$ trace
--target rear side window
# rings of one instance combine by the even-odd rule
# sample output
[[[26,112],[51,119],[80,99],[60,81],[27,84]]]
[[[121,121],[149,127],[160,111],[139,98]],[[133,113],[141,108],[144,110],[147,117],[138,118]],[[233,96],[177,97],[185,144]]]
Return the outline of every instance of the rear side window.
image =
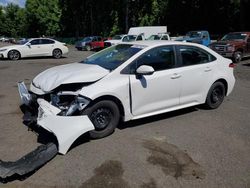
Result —
[[[202,64],[211,62],[217,59],[209,53],[204,50],[197,47],[185,46],[179,46],[179,53],[181,58],[182,64],[182,66],[186,66]]]
[[[54,44],[55,42],[55,41],[48,39],[42,39],[41,42],[42,40],[42,44]]]
[[[170,69],[175,67],[175,59],[174,50],[173,46],[164,46],[162,47],[158,47],[150,50],[141,55],[138,59],[133,62],[130,67],[130,73],[133,74],[135,73],[136,69],[142,65],[148,65],[153,67],[155,71],[158,71]]]

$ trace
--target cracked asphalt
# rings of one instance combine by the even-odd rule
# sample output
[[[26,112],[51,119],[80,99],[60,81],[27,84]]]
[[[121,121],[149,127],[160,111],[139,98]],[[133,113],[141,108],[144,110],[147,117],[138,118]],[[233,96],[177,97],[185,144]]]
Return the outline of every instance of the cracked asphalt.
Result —
[[[80,138],[66,155],[58,155],[48,163],[36,171],[27,176],[0,183],[4,187],[77,187],[92,187],[96,188],[113,187],[137,187],[154,188],[169,187],[178,188],[182,187],[189,188],[201,187],[226,188],[250,188],[250,59],[245,59],[235,67],[236,84],[233,93],[227,97],[221,107],[215,110],[205,110],[198,107],[194,107],[130,122],[120,125],[111,136],[98,140],[90,140],[85,136]],[[24,80],[28,85],[36,75],[47,68],[58,65],[80,61],[93,52],[77,51],[70,45],[70,53],[63,58],[58,60],[51,58],[40,58],[24,59],[17,61],[0,60],[0,159],[4,161],[14,161],[33,150],[44,142],[33,132],[28,130],[22,122],[22,114],[19,108],[19,98],[17,90],[17,82]]]

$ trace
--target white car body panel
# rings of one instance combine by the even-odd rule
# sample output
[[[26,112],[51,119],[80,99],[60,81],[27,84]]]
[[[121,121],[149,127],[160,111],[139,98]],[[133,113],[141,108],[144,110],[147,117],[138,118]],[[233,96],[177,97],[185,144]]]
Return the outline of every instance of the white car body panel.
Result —
[[[46,44],[32,45],[28,45],[29,42],[25,44],[21,45],[15,45],[7,46],[0,48],[0,54],[4,57],[2,58],[8,58],[8,52],[12,50],[16,50],[20,52],[21,56],[21,58],[29,57],[44,56],[50,56],[54,55],[52,53],[54,49],[59,49],[63,52],[61,53],[64,54],[68,53],[68,48],[62,43],[58,41],[52,39],[48,39],[56,42],[53,44]],[[39,38],[33,38],[35,39],[31,39],[28,41],[34,40]],[[6,49],[5,51],[1,51],[1,50]],[[45,38],[40,38],[43,39]]]
[[[137,79],[135,75],[130,75],[130,80],[132,95],[132,112],[134,116],[137,116],[161,110],[179,105],[180,89],[181,84],[179,79],[173,79],[171,78],[174,74],[172,69],[167,71],[159,71],[154,73],[153,75],[143,76],[142,79]]]
[[[124,38],[123,36],[121,40],[107,40],[104,42],[108,42],[112,44],[110,45],[116,45],[121,43],[123,38]]]
[[[92,123],[87,116],[57,116],[57,115],[61,110],[48,103],[48,102],[42,99],[38,99],[39,108],[40,106],[37,122],[38,126],[39,125],[56,136],[58,143],[58,152],[62,154],[66,154],[70,147],[77,138],[83,134],[91,130],[95,129]],[[41,109],[42,109],[43,113],[41,113]]]

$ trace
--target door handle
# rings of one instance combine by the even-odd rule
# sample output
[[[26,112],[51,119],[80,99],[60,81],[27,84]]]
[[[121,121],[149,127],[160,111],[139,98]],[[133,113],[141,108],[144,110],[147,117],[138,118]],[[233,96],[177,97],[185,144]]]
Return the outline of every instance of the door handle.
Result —
[[[209,67],[206,67],[204,71],[207,72],[209,72],[213,70]]]
[[[181,77],[181,75],[176,73],[174,73],[171,77],[171,79],[177,79]]]

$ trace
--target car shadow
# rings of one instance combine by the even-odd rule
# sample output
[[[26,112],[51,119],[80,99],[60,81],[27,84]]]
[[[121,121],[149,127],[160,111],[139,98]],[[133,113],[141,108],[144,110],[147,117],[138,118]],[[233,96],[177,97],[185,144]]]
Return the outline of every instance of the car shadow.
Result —
[[[174,117],[183,115],[191,113],[199,110],[203,108],[199,106],[194,106],[196,107],[191,107],[179,110],[174,111],[161,114],[144,118],[136,120],[128,121],[129,122],[120,123],[118,127],[117,128],[121,130],[129,128],[131,128],[139,126],[146,124],[155,122],[163,120],[172,118]]]

